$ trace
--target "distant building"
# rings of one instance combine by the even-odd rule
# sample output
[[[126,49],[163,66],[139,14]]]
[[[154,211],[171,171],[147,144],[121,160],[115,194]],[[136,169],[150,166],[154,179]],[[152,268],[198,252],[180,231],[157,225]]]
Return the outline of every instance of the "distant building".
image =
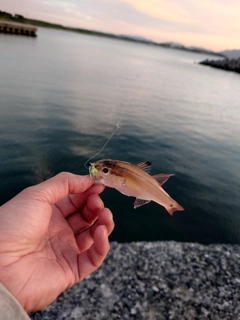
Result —
[[[36,37],[36,33],[37,29],[35,26],[28,25],[26,24],[18,23],[10,21],[1,21],[0,19],[0,33],[13,34],[24,35],[29,36]]]

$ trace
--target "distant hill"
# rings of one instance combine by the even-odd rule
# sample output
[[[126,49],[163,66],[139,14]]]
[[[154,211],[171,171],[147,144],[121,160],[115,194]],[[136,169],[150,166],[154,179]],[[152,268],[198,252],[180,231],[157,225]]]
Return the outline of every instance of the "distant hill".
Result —
[[[24,16],[17,14],[13,15],[6,12],[0,11],[0,19],[3,20],[16,22],[26,24],[30,24],[35,26],[42,27],[58,29],[91,35],[113,38],[122,40],[131,41],[148,44],[149,45],[161,46],[162,47],[181,50],[192,52],[208,54],[209,55],[224,56],[223,53],[219,53],[197,47],[187,47],[179,43],[175,42],[171,42],[159,43],[143,37],[139,36],[123,35],[119,35],[110,33],[106,33],[98,31],[79,28],[69,27],[58,24],[33,19],[25,18]]]
[[[179,49],[183,49],[186,47],[180,43],[171,41],[168,42],[165,42],[160,44],[166,47]]]
[[[236,59],[240,58],[240,50],[236,49],[232,49],[234,50],[229,50],[221,51],[220,53],[227,57],[227,58],[232,59]]]
[[[152,43],[154,43],[154,41],[152,41],[152,40],[141,36],[137,36],[124,34],[118,34],[119,37],[123,39],[129,39],[141,42]]]
[[[224,55],[220,53],[209,50],[203,48],[191,46],[189,47],[187,47],[179,43],[175,42],[163,42],[165,43],[160,43],[161,46],[170,48],[182,50],[191,52],[200,53],[211,55],[214,55],[224,57]]]

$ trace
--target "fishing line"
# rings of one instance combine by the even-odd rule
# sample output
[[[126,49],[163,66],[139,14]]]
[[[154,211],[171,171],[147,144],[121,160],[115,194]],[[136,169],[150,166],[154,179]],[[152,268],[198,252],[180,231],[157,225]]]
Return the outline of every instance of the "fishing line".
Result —
[[[101,153],[105,148],[108,143],[111,139],[117,132],[122,126],[123,125],[120,122],[116,123],[117,128],[116,126],[116,128],[111,134],[101,149],[95,154],[87,160],[84,164],[85,168],[88,169],[87,163],[92,159]]]
[[[85,168],[88,169],[87,163],[98,155],[104,150],[108,143],[119,130],[121,127],[122,129],[122,119],[124,115],[127,103],[125,101],[124,108],[123,106],[122,111],[120,115],[119,119],[116,124],[116,128],[115,129],[108,138],[101,149],[95,154],[87,160],[84,164]]]

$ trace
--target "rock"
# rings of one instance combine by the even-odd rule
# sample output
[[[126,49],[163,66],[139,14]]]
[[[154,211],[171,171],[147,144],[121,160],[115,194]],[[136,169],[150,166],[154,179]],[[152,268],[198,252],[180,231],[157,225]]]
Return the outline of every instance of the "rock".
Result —
[[[232,319],[239,320],[240,310],[240,271],[239,267],[240,253],[240,245],[220,245],[216,244],[206,246],[193,243],[157,242],[126,243],[122,244],[114,242],[108,255],[101,268],[81,282],[59,296],[55,302],[40,312],[30,314],[31,320],[61,320],[72,319],[93,320],[117,319],[126,320],[131,319],[146,320],[150,319],[157,320],[171,319],[178,320]]]
[[[240,73],[240,58],[236,59],[231,59],[225,58],[227,59],[215,60],[207,60],[209,59],[200,62],[199,64],[210,66],[216,68],[235,72]]]
[[[155,286],[153,286],[152,289],[154,292],[159,292],[159,289]]]
[[[131,315],[133,315],[137,314],[137,310],[135,308],[131,308],[131,312],[130,310]]]

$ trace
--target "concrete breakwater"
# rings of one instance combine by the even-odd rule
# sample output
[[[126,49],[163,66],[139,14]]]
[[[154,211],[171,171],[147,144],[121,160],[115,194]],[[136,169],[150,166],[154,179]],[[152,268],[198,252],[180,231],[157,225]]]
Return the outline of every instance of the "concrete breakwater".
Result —
[[[194,243],[158,242],[119,243],[113,242],[108,256],[101,268],[81,282],[60,295],[55,302],[41,312],[31,314],[31,318],[35,320],[61,320],[65,319],[86,320],[98,319],[99,320],[111,319],[163,320],[173,319],[178,320],[204,320],[208,319],[215,320],[240,320],[240,245],[223,245],[215,244],[206,246]]]
[[[17,23],[4,21],[0,21],[0,33],[6,33],[13,34],[24,35],[29,36],[36,37],[37,28],[36,27],[24,24]]]
[[[210,66],[216,68],[235,72],[240,73],[240,57],[237,59],[230,59],[214,60],[207,60],[209,59],[200,62],[199,64]]]

